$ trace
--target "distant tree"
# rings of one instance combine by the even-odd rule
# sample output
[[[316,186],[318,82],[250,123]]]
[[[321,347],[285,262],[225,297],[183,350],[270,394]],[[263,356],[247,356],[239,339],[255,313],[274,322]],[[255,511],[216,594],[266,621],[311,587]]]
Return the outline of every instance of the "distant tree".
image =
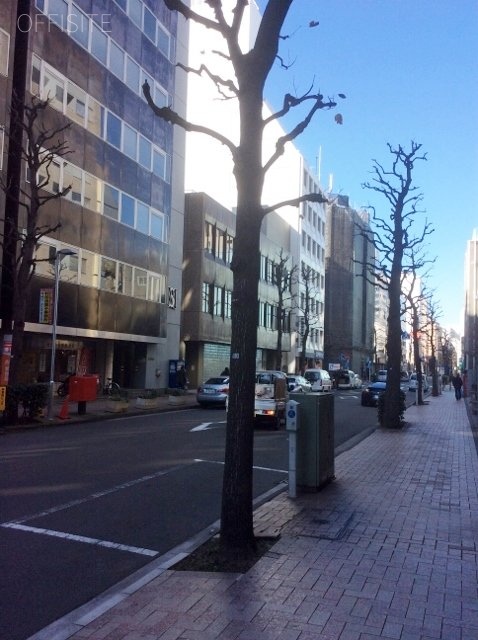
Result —
[[[188,121],[170,107],[159,108],[154,104],[147,83],[142,87],[147,101],[157,116],[188,131],[208,134],[230,151],[237,187],[236,232],[232,264],[233,282],[229,407],[227,421],[221,514],[220,542],[226,550],[243,552],[255,548],[252,504],[253,426],[258,310],[258,284],[260,272],[260,254],[259,247],[261,224],[267,214],[285,205],[297,206],[304,201],[325,202],[326,198],[321,193],[312,193],[268,206],[263,205],[261,199],[265,175],[283,153],[287,143],[296,139],[305,129],[318,111],[335,108],[336,102],[312,90],[300,96],[285,94],[281,110],[265,118],[263,112],[265,83],[273,64],[277,60],[283,25],[293,0],[268,0],[254,42],[249,50],[242,50],[239,36],[245,11],[249,4],[246,0],[227,2],[220,0],[206,0],[204,4],[205,14],[198,13],[181,0],[164,0],[166,7],[203,26],[223,38],[224,50],[215,50],[216,58],[222,67],[227,60],[232,72],[228,78],[204,65],[195,68],[179,65],[186,73],[199,75],[216,86],[219,98],[236,100],[239,108],[239,143],[213,129]],[[301,105],[307,108],[307,112],[288,133],[278,139],[271,157],[262,159],[264,128]],[[233,7],[229,14],[226,7]]]
[[[9,183],[1,183],[1,188],[5,191],[13,205],[20,208],[18,226],[5,223],[2,244],[7,240],[14,250],[13,260],[6,261],[4,268],[9,269],[8,280],[13,284],[11,289],[13,325],[12,340],[12,354],[9,373],[9,384],[16,384],[23,350],[26,307],[31,280],[35,272],[36,264],[35,254],[38,243],[43,237],[56,231],[60,226],[41,225],[41,212],[50,202],[68,194],[70,186],[60,190],[52,189],[50,168],[54,161],[70,153],[63,135],[70,125],[48,128],[44,123],[49,101],[32,96],[31,102],[19,106],[14,99],[12,109],[21,108],[23,116],[19,124],[22,140],[19,150],[22,162],[27,167],[28,177],[25,187],[20,187],[18,196],[12,196]],[[3,294],[8,296],[8,291],[3,290]]]
[[[295,272],[297,271],[297,265],[290,267],[289,262],[290,258],[284,255],[283,249],[281,249],[279,254],[278,261],[274,263],[273,270],[274,275],[273,280],[278,295],[277,310],[277,335],[276,358],[276,370],[282,370],[282,350],[283,334],[286,329],[290,331],[287,321],[292,299],[291,287]]]
[[[433,300],[433,293],[430,298],[428,306],[429,326],[429,335],[431,351],[431,354],[429,362],[432,379],[432,395],[437,397],[440,393],[440,388],[438,378],[437,355],[436,342],[437,344],[437,336],[438,320],[442,314],[441,309],[437,301]]]
[[[426,154],[420,155],[421,145],[412,141],[409,152],[400,145],[394,148],[391,144],[387,145],[392,157],[391,168],[387,170],[377,160],[373,161],[373,178],[371,182],[364,182],[363,187],[383,195],[390,206],[388,219],[378,215],[372,206],[372,217],[376,230],[367,232],[376,249],[377,255],[376,262],[368,264],[368,271],[370,280],[387,291],[389,300],[389,312],[387,324],[387,382],[383,420],[383,426],[390,428],[397,428],[401,427],[400,394],[401,349],[401,293],[402,273],[409,270],[408,260],[413,252],[423,245],[424,240],[433,230],[430,224],[425,222],[422,231],[415,236],[412,228],[417,214],[422,212],[417,208],[423,197],[413,185],[413,171],[418,161],[426,160]],[[420,269],[422,265],[416,260],[415,268]]]
[[[298,304],[298,332],[301,341],[300,362],[300,372],[302,375],[307,367],[307,342],[312,330],[318,327],[320,320],[314,302],[316,293],[318,292],[317,272],[310,266],[302,261],[300,271],[300,282],[302,289],[299,295]]]

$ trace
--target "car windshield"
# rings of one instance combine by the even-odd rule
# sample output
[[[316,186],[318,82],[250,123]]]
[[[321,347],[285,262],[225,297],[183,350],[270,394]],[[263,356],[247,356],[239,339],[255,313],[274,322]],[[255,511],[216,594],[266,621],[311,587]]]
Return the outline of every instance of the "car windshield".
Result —
[[[229,379],[228,377],[217,377],[213,378],[209,378],[204,384],[215,385],[221,385],[227,383]]]

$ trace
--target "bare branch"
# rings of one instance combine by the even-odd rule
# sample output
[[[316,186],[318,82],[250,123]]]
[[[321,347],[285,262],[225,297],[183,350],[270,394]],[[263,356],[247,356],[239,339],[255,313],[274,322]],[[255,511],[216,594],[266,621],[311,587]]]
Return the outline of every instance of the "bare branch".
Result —
[[[321,193],[312,193],[308,194],[305,194],[299,197],[277,203],[271,206],[263,207],[264,214],[269,213],[285,206],[290,206],[297,207],[303,202],[308,202],[327,203],[330,201]]]
[[[203,72],[215,83],[219,90],[220,86],[224,87],[228,89],[237,96],[238,92],[238,88],[237,88],[232,80],[223,79],[219,76],[214,74],[209,70],[207,66],[203,64],[197,69],[191,68],[179,62],[178,61],[177,66],[182,69],[188,73],[192,73],[201,76]]]
[[[233,157],[235,160],[237,153],[237,147],[233,143],[233,142],[218,132],[208,127],[191,123],[183,118],[169,107],[158,107],[154,102],[151,97],[149,84],[146,80],[142,86],[143,92],[149,106],[156,115],[166,121],[181,127],[186,131],[206,134],[215,139],[225,146],[230,150]]]

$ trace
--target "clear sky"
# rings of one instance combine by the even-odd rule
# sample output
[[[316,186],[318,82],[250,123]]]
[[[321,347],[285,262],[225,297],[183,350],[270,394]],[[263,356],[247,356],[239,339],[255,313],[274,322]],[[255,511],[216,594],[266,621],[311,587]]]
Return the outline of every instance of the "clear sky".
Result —
[[[416,231],[420,232],[426,217],[436,230],[427,240],[429,258],[437,257],[427,282],[442,310],[441,324],[462,330],[464,259],[466,244],[478,222],[478,0],[294,0],[283,33],[290,36],[282,42],[280,54],[285,61],[294,63],[287,71],[276,65],[267,85],[266,98],[274,108],[280,107],[284,92],[305,93],[312,84],[328,98],[343,92],[347,97],[334,112],[320,112],[296,144],[311,166],[320,168],[322,187],[327,188],[332,173],[334,192],[349,196],[351,205],[358,208],[372,203],[383,216],[389,212],[386,199],[362,188],[363,182],[370,180],[373,158],[389,169],[391,157],[386,143],[410,148],[410,140],[421,143],[428,160],[417,164],[413,180],[424,198],[420,206],[426,212],[416,216]],[[338,110],[343,116],[343,126],[333,122]],[[309,28],[310,20],[318,21],[320,26]],[[258,5],[263,8],[266,0],[259,0]]]

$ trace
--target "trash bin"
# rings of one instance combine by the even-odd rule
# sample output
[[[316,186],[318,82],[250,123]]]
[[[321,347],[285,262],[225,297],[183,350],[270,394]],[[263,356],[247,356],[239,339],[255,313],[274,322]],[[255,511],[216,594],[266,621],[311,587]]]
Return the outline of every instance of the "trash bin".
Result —
[[[300,394],[290,394],[290,398],[299,402],[300,428],[297,432],[297,470],[296,474],[297,486],[306,490],[318,490],[328,483],[333,480],[335,467],[334,462],[334,395],[330,393],[302,393]]]

